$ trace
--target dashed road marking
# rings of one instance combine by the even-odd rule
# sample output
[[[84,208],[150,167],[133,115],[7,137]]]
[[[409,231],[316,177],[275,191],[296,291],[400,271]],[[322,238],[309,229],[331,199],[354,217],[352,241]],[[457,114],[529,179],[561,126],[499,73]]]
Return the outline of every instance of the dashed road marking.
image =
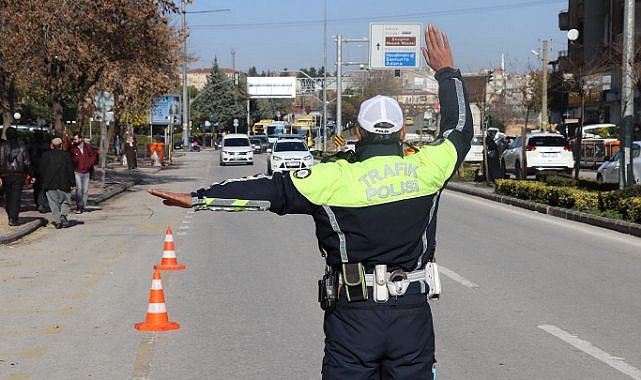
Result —
[[[475,289],[480,287],[479,285],[467,279],[455,272],[439,264],[439,273],[444,275],[464,286],[465,286],[471,289]]]
[[[613,356],[593,345],[589,342],[581,339],[553,325],[540,325],[537,327],[560,339],[617,370],[622,373],[636,380],[641,380],[641,370],[638,369],[626,363],[622,358]]]

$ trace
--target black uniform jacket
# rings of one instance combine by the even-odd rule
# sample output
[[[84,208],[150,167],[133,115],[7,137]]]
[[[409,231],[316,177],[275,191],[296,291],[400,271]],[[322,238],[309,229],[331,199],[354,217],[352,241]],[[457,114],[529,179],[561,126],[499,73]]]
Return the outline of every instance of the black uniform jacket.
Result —
[[[327,255],[328,264],[336,266],[343,262],[362,262],[369,268],[376,264],[387,264],[389,270],[400,268],[406,271],[420,269],[425,263],[425,256],[429,249],[428,230],[434,216],[442,188],[462,161],[470,147],[473,129],[468,100],[459,70],[447,68],[439,71],[435,76],[439,83],[439,98],[441,106],[440,136],[434,143],[407,157],[401,157],[398,146],[384,146],[378,145],[357,147],[358,162],[351,163],[344,160],[319,164],[287,174],[275,173],[270,177],[261,175],[254,177],[229,180],[213,184],[210,188],[192,193],[194,197],[205,194],[206,198],[266,200],[271,202],[270,211],[280,214],[309,214],[314,218],[319,246]]]

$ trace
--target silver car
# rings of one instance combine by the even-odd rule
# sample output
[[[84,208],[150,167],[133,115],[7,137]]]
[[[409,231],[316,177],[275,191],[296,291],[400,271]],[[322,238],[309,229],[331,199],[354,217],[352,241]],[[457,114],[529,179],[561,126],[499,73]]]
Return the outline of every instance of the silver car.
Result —
[[[596,180],[599,181],[613,183],[619,183],[620,159],[621,150],[618,150],[613,156],[601,164],[597,170]],[[634,179],[636,184],[641,184],[641,141],[633,141],[632,158]]]

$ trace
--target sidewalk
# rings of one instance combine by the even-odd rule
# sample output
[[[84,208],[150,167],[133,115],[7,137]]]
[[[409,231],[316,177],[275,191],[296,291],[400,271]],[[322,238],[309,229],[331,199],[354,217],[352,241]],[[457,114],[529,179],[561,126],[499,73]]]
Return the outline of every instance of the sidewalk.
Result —
[[[125,191],[145,178],[156,173],[163,168],[146,166],[131,170],[116,163],[109,163],[107,167],[105,178],[105,188],[102,187],[102,170],[97,167],[95,173],[89,184],[89,194],[87,204],[89,211],[91,206],[95,206],[112,197]],[[0,201],[0,244],[7,244],[15,241],[33,232],[39,228],[48,226],[52,213],[41,213],[36,210],[32,188],[24,190],[22,194],[21,210],[19,216],[19,226],[9,226],[7,217],[4,207],[4,200]],[[72,214],[75,209],[74,194],[72,191]],[[139,163],[146,162],[139,158]]]

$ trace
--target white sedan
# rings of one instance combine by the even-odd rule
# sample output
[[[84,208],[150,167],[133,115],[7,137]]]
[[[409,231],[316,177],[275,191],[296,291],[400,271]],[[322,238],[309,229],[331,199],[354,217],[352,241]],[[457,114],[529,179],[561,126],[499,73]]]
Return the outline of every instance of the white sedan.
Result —
[[[603,162],[597,170],[596,180],[604,182],[617,183],[619,182],[619,176],[620,158],[621,150],[618,150],[610,159]],[[634,179],[636,184],[641,184],[641,159],[640,155],[641,151],[641,141],[635,141],[633,144],[632,154],[633,170]]]
[[[282,172],[310,167],[310,166],[314,165],[314,159],[307,146],[301,139],[291,138],[284,139],[280,139],[275,142],[267,163],[267,170],[268,174],[273,174],[273,172]]]

